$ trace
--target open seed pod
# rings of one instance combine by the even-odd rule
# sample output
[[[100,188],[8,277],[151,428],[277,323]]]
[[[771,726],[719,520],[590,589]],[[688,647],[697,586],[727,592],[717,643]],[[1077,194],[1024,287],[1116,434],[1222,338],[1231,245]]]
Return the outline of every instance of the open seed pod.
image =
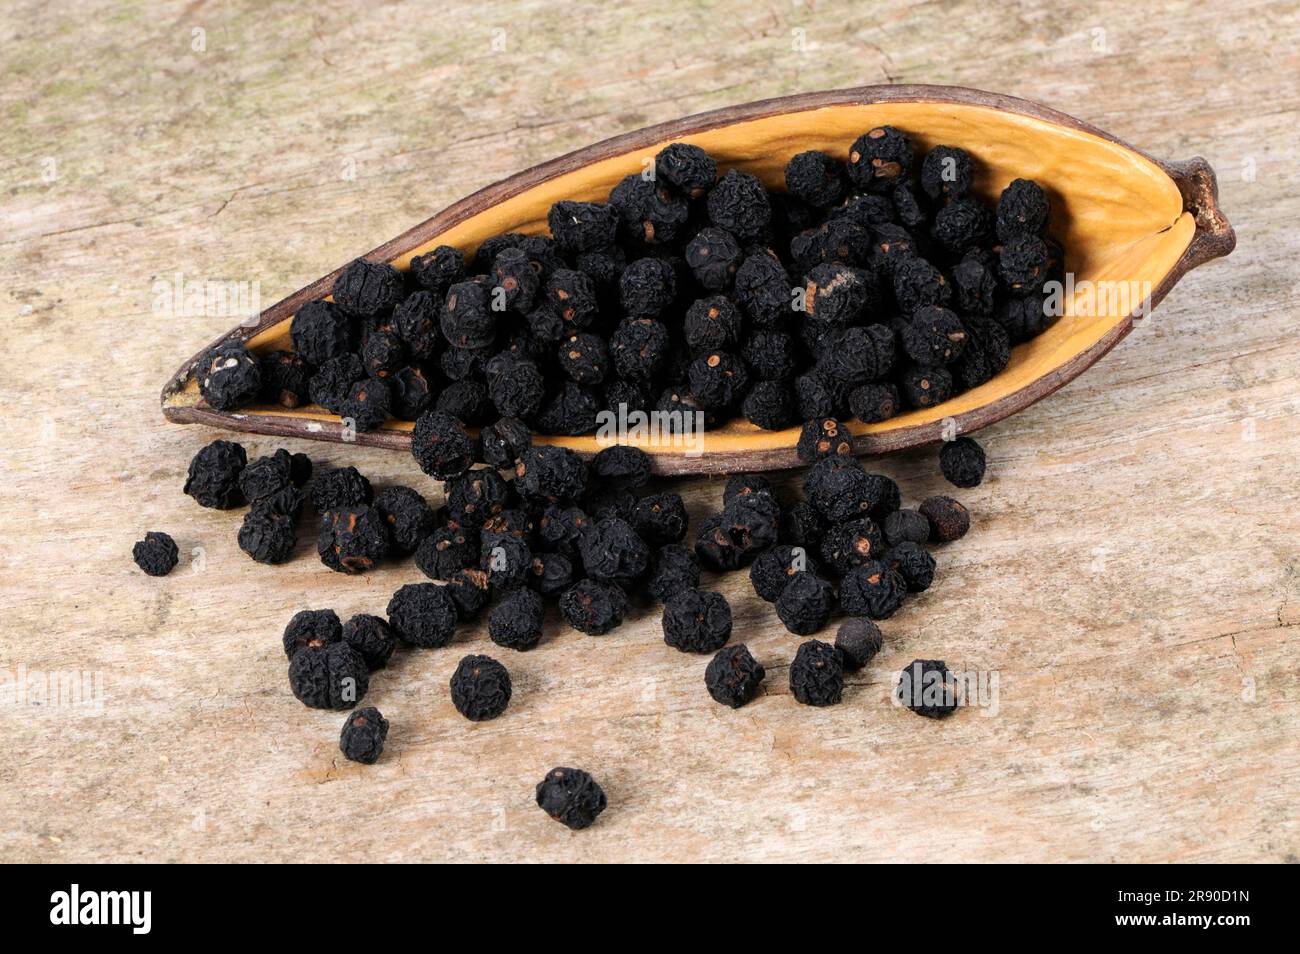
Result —
[[[534,167],[472,194],[364,256],[406,270],[412,258],[445,243],[472,252],[483,240],[502,232],[545,233],[548,207],[562,199],[604,201],[613,186],[674,140],[698,144],[717,160],[720,172],[732,167],[755,175],[770,187],[782,187],[784,166],[795,153],[815,149],[842,156],[861,132],[886,123],[906,131],[921,150],[943,143],[964,148],[978,159],[975,192],[990,204],[1014,178],[1032,178],[1049,190],[1053,211],[1050,234],[1067,249],[1066,270],[1074,276],[1074,295],[1065,297],[1063,316],[1039,336],[1015,348],[1007,369],[984,384],[927,409],[909,411],[877,424],[850,423],[857,453],[879,453],[936,441],[949,417],[964,434],[1004,418],[1055,391],[1098,360],[1193,267],[1233,250],[1235,233],[1218,208],[1215,175],[1205,160],[1160,161],[1074,118],[1023,100],[960,87],[884,86],[805,94],[721,109],[619,136]],[[290,347],[290,320],[303,303],[328,296],[340,268],[264,311],[255,326],[235,328],[186,362],[162,391],[162,408],[167,419],[250,432],[408,449],[413,424],[392,419],[378,430],[351,435],[334,416],[317,407],[258,406],[225,413],[208,407],[200,398],[195,371],[200,358],[221,342],[242,338],[255,353]],[[658,474],[713,473],[795,466],[798,429],[767,432],[739,419],[705,434],[701,452],[688,453],[679,441],[642,440]],[[536,437],[589,455],[600,449],[596,437]],[[1095,295],[1098,287],[1140,289],[1140,296]]]

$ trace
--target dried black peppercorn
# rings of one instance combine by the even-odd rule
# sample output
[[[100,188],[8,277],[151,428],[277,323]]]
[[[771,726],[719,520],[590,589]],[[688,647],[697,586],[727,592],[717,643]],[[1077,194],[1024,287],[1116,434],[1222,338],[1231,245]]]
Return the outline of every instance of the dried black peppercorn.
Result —
[[[659,152],[655,158],[656,175],[689,197],[700,198],[714,184],[717,174],[716,163],[701,147],[687,143],[673,143]]]
[[[468,655],[460,661],[450,680],[452,702],[458,712],[471,721],[486,721],[499,717],[506,709],[512,696],[512,685],[508,671],[502,664],[485,655]]]
[[[310,646],[318,649],[342,639],[342,626],[336,613],[331,609],[301,610],[293,616],[284,630],[282,640],[286,657],[291,659],[298,650],[306,646]]]
[[[582,459],[575,453],[567,449],[548,445],[539,445],[530,448],[522,457],[516,467],[515,489],[526,498],[544,501],[576,500],[582,497],[587,485],[587,469]]]
[[[753,378],[765,381],[783,381],[789,379],[793,372],[796,358],[794,340],[784,332],[757,331],[744,342],[741,351],[741,355]]]
[[[312,365],[319,366],[350,351],[355,341],[355,332],[352,318],[331,302],[321,300],[309,302],[300,307],[291,322],[290,332],[293,350]]]
[[[190,462],[184,487],[184,493],[190,496],[203,507],[219,509],[229,509],[243,505],[245,499],[239,485],[239,477],[247,463],[246,452],[242,446],[234,442],[222,440],[216,440],[199,450]]]
[[[884,562],[895,570],[904,581],[908,592],[921,592],[928,589],[933,581],[936,565],[934,558],[917,543],[904,541],[889,549],[884,556]]]
[[[694,554],[687,548],[679,544],[669,544],[660,548],[653,557],[651,570],[647,582],[647,589],[658,602],[665,602],[678,593],[698,587],[700,579],[700,571],[698,562]]]
[[[631,317],[657,317],[671,305],[676,295],[677,283],[672,265],[666,260],[650,257],[639,259],[629,264],[619,278],[620,300],[624,311]]]
[[[497,590],[506,590],[522,586],[528,582],[533,560],[531,549],[523,538],[509,534],[492,534],[485,531],[481,547],[480,568],[487,571],[490,585]]]
[[[290,660],[288,672],[290,686],[296,698],[308,707],[324,709],[350,709],[359,703],[366,693],[369,683],[369,671],[363,658],[349,645],[340,640],[319,645],[308,644],[296,651]]]
[[[935,542],[951,542],[963,537],[968,530],[970,523],[969,511],[959,502],[947,496],[935,496],[926,499],[918,508],[921,514],[925,516],[930,525],[930,539]]]
[[[807,501],[801,501],[782,512],[780,528],[780,538],[783,542],[803,548],[808,551],[817,551],[827,529],[827,523],[814,505]]]
[[[548,212],[547,219],[551,234],[561,251],[568,254],[602,249],[614,244],[619,220],[618,211],[611,206],[601,203],[566,201],[554,203]]]
[[[852,327],[828,335],[823,341],[817,367],[823,379],[828,379],[841,388],[849,388],[876,380],[890,372],[895,362],[895,351],[893,333],[884,325],[871,325],[864,327]]]
[[[132,553],[135,564],[148,575],[158,577],[168,575],[178,562],[178,548],[171,536],[163,532],[151,531],[146,533],[144,538],[134,544]]]
[[[1050,214],[1050,203],[1043,189],[1032,180],[1015,179],[1005,188],[1000,197],[997,208],[997,234],[999,239],[1005,242],[1018,235],[1040,235],[1045,228]]]
[[[777,540],[777,516],[771,512],[750,504],[745,497],[724,507],[723,511],[705,518],[697,532],[695,551],[702,564],[716,571],[731,571],[748,564],[761,552]]]
[[[408,353],[405,344],[395,331],[376,330],[370,333],[367,337],[361,351],[362,361],[368,375],[374,378],[383,379],[389,377],[408,364]]]
[[[784,175],[787,190],[801,200],[817,208],[827,209],[837,204],[844,196],[846,189],[843,163],[819,151],[807,151],[795,155],[786,165]]]
[[[973,178],[973,163],[970,154],[957,147],[939,145],[929,150],[922,164],[920,174],[921,187],[930,198],[936,200],[946,200],[959,198],[969,194]]]
[[[873,232],[851,218],[831,218],[815,228],[809,229],[795,236],[790,243],[790,255],[797,273],[808,275],[818,264],[829,263],[853,266],[861,266],[869,264],[873,256]]]
[[[390,417],[392,401],[390,389],[383,381],[371,378],[352,384],[348,395],[337,412],[343,420],[351,420],[357,431],[362,432],[374,431]]]
[[[901,260],[892,271],[892,284],[899,309],[904,318],[909,318],[916,309],[925,305],[946,305],[951,297],[951,288],[941,271],[925,259],[912,256]]]
[[[458,419],[433,410],[421,415],[416,422],[412,435],[411,450],[416,462],[425,473],[439,479],[449,479],[465,472],[472,464],[476,455],[476,443]]]
[[[704,288],[713,292],[724,291],[730,287],[743,256],[742,248],[731,233],[723,229],[711,226],[700,230],[685,248],[685,259],[699,284]]]
[[[840,394],[835,385],[817,369],[795,377],[794,385],[796,408],[799,417],[806,421],[816,418],[834,418],[840,405]]]
[[[381,757],[389,727],[389,723],[376,707],[366,707],[353,711],[346,720],[340,735],[340,750],[348,760],[364,764],[374,764]]]
[[[737,404],[748,386],[748,374],[744,364],[738,357],[722,351],[714,351],[695,359],[689,367],[689,381],[692,394],[700,407],[707,411],[722,411]]]
[[[671,189],[639,174],[631,174],[620,181],[609,194],[609,204],[618,211],[620,219],[620,239],[633,247],[671,244],[679,239],[681,231],[689,216],[690,208],[686,199],[674,193]]]
[[[707,690],[714,700],[733,709],[743,706],[757,695],[766,673],[763,666],[757,662],[744,643],[720,649],[705,669],[705,681]]]
[[[894,127],[886,125],[869,130],[854,141],[850,148],[847,166],[847,172],[854,185],[866,192],[888,192],[896,182],[905,181],[910,173],[913,161],[913,149],[910,141],[904,133]]]
[[[734,285],[734,294],[740,305],[758,327],[780,328],[793,313],[794,296],[798,290],[794,288],[788,273],[774,252],[769,249],[756,249],[750,251],[737,269]]]
[[[664,366],[669,353],[669,331],[661,322],[651,319],[624,319],[616,328],[611,338],[609,349],[616,371],[621,378],[635,382],[648,382],[657,375]]]
[[[579,581],[563,593],[559,603],[561,613],[570,626],[588,635],[601,635],[621,624],[628,608],[627,594],[616,584],[587,579]]]
[[[489,468],[481,468],[468,471],[445,482],[444,487],[449,517],[454,523],[467,528],[482,528],[490,520],[514,504],[514,488],[497,472]]]
[[[807,274],[805,289],[804,307],[809,320],[825,327],[844,326],[857,322],[869,311],[879,305],[879,289],[873,272],[838,263],[823,263],[815,266]]]
[[[475,349],[488,347],[495,341],[497,330],[496,314],[491,309],[489,291],[485,284],[474,281],[456,283],[451,287],[443,304],[440,316],[440,330],[447,341],[456,349]]]
[[[309,396],[313,402],[335,414],[340,413],[350,394],[352,386],[366,377],[364,365],[360,356],[352,353],[345,353],[330,359],[323,363],[309,381]]]
[[[993,258],[983,250],[974,250],[967,253],[951,270],[956,307],[964,315],[990,316],[994,306],[997,283],[993,268]]]
[[[852,457],[854,449],[853,437],[846,425],[830,417],[805,422],[796,445],[798,458],[806,463],[812,463],[827,458],[842,457]]]
[[[844,575],[840,582],[840,605],[844,612],[853,616],[863,616],[875,620],[890,618],[902,605],[907,593],[906,584],[898,572],[881,560],[873,560],[852,569]]]
[[[558,363],[562,371],[578,384],[593,385],[602,383],[609,372],[610,360],[605,340],[597,335],[588,333],[581,333],[570,336],[559,344],[556,352]]]
[[[402,278],[399,272],[390,265],[358,259],[348,265],[337,278],[332,289],[332,295],[337,306],[349,314],[364,318],[372,317],[396,305],[403,298]]]
[[[841,701],[844,681],[841,654],[831,644],[817,640],[808,640],[800,645],[790,668],[789,681],[791,691],[795,699],[802,704],[816,706],[825,706],[837,704]]]
[[[563,554],[543,552],[534,554],[527,583],[543,596],[549,597],[558,595],[569,588],[575,581],[573,561]]]
[[[755,593],[766,602],[775,603],[787,584],[800,572],[817,572],[818,568],[808,551],[803,546],[780,544],[766,550],[756,558],[750,568],[749,577]]]
[[[1047,313],[1047,302],[1041,294],[1032,294],[1025,297],[1010,297],[1000,300],[995,306],[993,317],[994,322],[1003,328],[1011,344],[1019,343],[1035,336],[1044,330],[1054,316]]]
[[[438,296],[443,295],[450,286],[462,280],[466,273],[465,257],[460,249],[441,244],[428,253],[413,257],[410,264],[410,274],[421,287]]]
[[[681,496],[673,491],[645,496],[637,501],[628,521],[639,536],[649,544],[655,546],[680,542],[686,534],[689,519]]]
[[[209,406],[217,410],[231,410],[252,402],[260,393],[261,375],[258,361],[241,341],[230,341],[216,348],[203,359],[197,370],[200,394]]]
[[[261,457],[249,463],[239,475],[238,482],[241,493],[245,500],[252,502],[265,498],[291,485],[293,457],[286,449],[279,449],[274,454]]]
[[[1034,234],[1016,234],[1002,244],[998,260],[998,273],[1003,284],[1015,297],[1026,297],[1040,292],[1048,278],[1049,252],[1046,243]]]
[[[597,522],[612,516],[630,522],[638,499],[632,491],[615,487],[603,487],[594,481],[582,501],[583,507]]]
[[[365,661],[369,670],[373,672],[386,666],[396,647],[397,639],[389,624],[382,618],[368,614],[359,614],[351,617],[342,627],[341,634],[342,640],[358,652]],[[337,626],[337,616],[333,621]]]
[[[746,419],[755,425],[766,430],[782,430],[790,426],[797,418],[794,395],[789,385],[780,380],[763,380],[755,383],[742,401],[741,412]]]
[[[904,542],[923,543],[929,539],[930,529],[929,521],[918,511],[910,509],[899,509],[888,515],[881,525],[885,542],[892,547]]]
[[[484,462],[495,468],[512,468],[526,450],[530,449],[532,442],[532,435],[526,424],[515,418],[503,417],[495,423],[485,426],[480,433],[481,449]]]
[[[447,645],[453,637],[458,617],[456,605],[444,587],[431,583],[405,584],[395,592],[386,609],[390,624],[403,642],[419,647],[436,648]]]
[[[349,466],[322,473],[310,485],[310,497],[313,507],[320,513],[343,507],[352,507],[370,503],[374,498],[373,490],[369,481],[355,467]]]
[[[601,486],[629,490],[639,489],[649,482],[651,475],[651,462],[649,457],[641,448],[624,445],[613,445],[604,448],[593,457],[590,466],[590,477]]]
[[[322,512],[317,542],[317,551],[323,564],[338,572],[353,574],[365,572],[377,566],[388,553],[391,546],[388,526],[379,512],[372,507],[364,505],[343,507]]]
[[[577,768],[558,767],[551,770],[536,788],[536,802],[549,816],[573,830],[580,830],[590,827],[607,806],[607,799],[599,784],[586,772]]]
[[[879,627],[873,622],[864,618],[856,617],[845,621],[838,629],[834,645],[840,654],[842,664],[844,671],[857,671],[863,669],[877,654],[882,646],[883,638]]]
[[[986,454],[981,445],[972,438],[963,436],[944,443],[940,451],[940,467],[945,478],[954,485],[961,488],[969,488],[977,486],[983,481],[986,465]]]
[[[937,212],[931,230],[931,235],[939,247],[954,257],[962,254],[988,240],[993,227],[993,217],[987,208],[977,199],[968,196],[952,200]]]
[[[721,648],[730,638],[732,627],[732,615],[729,603],[721,593],[689,589],[674,595],[665,603],[662,618],[665,643],[682,652],[709,653]]]
[[[917,408],[924,408],[933,406],[947,400],[953,393],[953,377],[949,371],[941,367],[912,366],[904,370],[900,383],[902,394],[910,407]]]
[[[538,429],[544,433],[574,436],[592,433],[596,428],[596,416],[600,407],[598,392],[566,380],[560,387],[547,398],[536,418]]]
[[[487,603],[490,593],[487,572],[474,568],[457,570],[447,581],[445,588],[454,604],[458,619],[468,621],[475,619]]]
[[[478,565],[480,555],[479,542],[476,536],[459,527],[447,526],[436,529],[423,539],[415,553],[415,563],[422,573],[433,580],[450,580],[458,571]]]
[[[482,381],[470,378],[448,384],[438,395],[432,404],[435,412],[457,420],[467,427],[478,426],[485,423],[495,415],[487,387]],[[540,400],[540,394],[520,395],[516,392],[511,398],[503,398],[503,404],[515,397],[523,404]],[[512,365],[528,365],[525,361],[512,361]],[[511,409],[518,409],[513,404]]]
[[[627,585],[644,575],[649,565],[649,550],[646,544],[626,521],[616,517],[612,517],[597,521],[582,538],[579,547],[584,566],[589,576],[596,580]]]
[[[800,635],[807,635],[823,629],[829,620],[834,605],[834,592],[830,583],[811,572],[805,571],[793,575],[776,600],[775,607],[779,618],[790,632]]]
[[[712,224],[729,232],[742,242],[753,242],[763,237],[771,220],[772,212],[768,195],[758,178],[732,168],[721,178],[708,193],[707,202],[708,215]]]
[[[260,355],[258,359],[261,384],[259,399],[262,403],[277,404],[290,410],[309,402],[310,381],[314,368],[300,355],[289,351],[277,350]]]
[[[520,314],[527,314],[532,308],[541,283],[539,276],[528,256],[521,248],[502,250],[493,260],[491,272],[494,283],[491,293],[495,300],[493,306],[497,310],[506,310]]]
[[[968,337],[965,349],[953,368],[956,378],[964,388],[970,389],[982,385],[1005,368],[1010,360],[1010,339],[1005,328],[992,318],[968,317],[963,323]]]
[[[433,512],[424,497],[412,488],[398,485],[386,488],[374,498],[374,506],[389,528],[394,551],[403,554],[413,553],[428,535],[433,532],[435,521]]]
[[[931,366],[947,364],[959,357],[966,343],[966,333],[960,320],[954,312],[941,306],[922,306],[915,310],[911,319],[903,326],[901,336],[905,351],[912,360],[923,366]]]
[[[895,700],[918,714],[930,718],[944,718],[955,712],[958,704],[955,679],[943,661],[917,659],[901,672],[894,694]]]
[[[832,526],[827,532],[820,546],[821,556],[837,575],[844,575],[856,567],[880,558],[884,548],[883,539],[877,524],[869,517],[862,517]]]
[[[287,560],[292,554],[296,541],[295,520],[291,513],[269,503],[272,498],[265,498],[254,503],[245,516],[238,534],[238,542],[241,549],[257,562],[265,564],[278,564]]]
[[[805,475],[803,486],[806,497],[829,522],[838,523],[866,514],[880,502],[879,495],[881,489],[852,457],[830,457],[817,462]]]
[[[886,420],[896,415],[901,408],[901,397],[896,386],[892,384],[864,384],[853,389],[849,394],[848,400],[849,408],[854,417],[865,423],[873,423]]]
[[[696,300],[686,311],[683,328],[685,339],[692,352],[696,354],[737,347],[741,342],[742,320],[740,313],[729,299],[720,295]]]
[[[541,640],[544,609],[541,597],[537,592],[526,587],[520,587],[509,591],[492,610],[489,617],[489,636],[494,643],[503,647],[525,652],[535,647]]]

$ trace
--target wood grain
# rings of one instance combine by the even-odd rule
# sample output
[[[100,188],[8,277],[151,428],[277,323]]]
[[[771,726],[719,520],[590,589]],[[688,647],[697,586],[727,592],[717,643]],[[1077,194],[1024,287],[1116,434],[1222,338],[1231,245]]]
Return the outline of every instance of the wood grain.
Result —
[[[105,696],[98,716],[59,706],[1,706],[0,856],[6,860],[967,860],[1282,861],[1300,858],[1300,701],[1297,423],[1300,91],[1277,80],[1300,69],[1299,29],[1288,3],[1017,4],[995,18],[977,3],[870,5],[573,4],[557,19],[539,2],[480,3],[440,22],[414,3],[295,9],[252,4],[21,4],[6,11],[0,236],[4,310],[0,516],[11,537],[0,551],[0,669],[101,673]],[[154,309],[156,279],[256,280],[270,302],[486,183],[611,134],[762,96],[887,81],[995,88],[1052,105],[1161,155],[1204,155],[1218,171],[1222,206],[1242,239],[1232,258],[1195,271],[1097,367],[1050,398],[986,431],[991,479],[961,496],[976,516],[971,535],[939,552],[939,583],[889,621],[878,668],[856,678],[839,708],[799,708],[783,684],[796,644],[739,574],[712,583],[732,599],[738,631],[770,671],[767,696],[733,714],[706,699],[701,660],[665,648],[650,606],[606,638],[581,637],[553,622],[537,651],[501,656],[514,673],[517,696],[501,721],[471,726],[452,711],[445,685],[461,653],[490,647],[480,626],[443,651],[402,654],[367,697],[394,722],[386,759],[368,769],[343,762],[335,747],[341,715],[306,711],[288,693],[278,632],[296,609],[330,603],[342,614],[382,610],[394,588],[419,576],[407,563],[355,580],[324,571],[304,538],[296,560],[278,569],[253,565],[236,547],[237,515],[200,510],[178,492],[188,457],[215,432],[163,423],[156,390],[182,355],[230,327],[227,315],[168,315]],[[888,675],[918,656],[999,672],[998,714],[969,710],[936,725],[887,703]],[[591,831],[569,834],[531,805],[531,786],[554,764],[583,764],[605,784],[612,806]],[[165,529],[204,557],[163,580],[146,579],[129,561],[130,544],[147,529]],[[376,449],[297,444],[327,464],[355,463],[378,483],[405,482],[438,494],[401,456]],[[872,464],[901,481],[907,501],[945,490],[929,451],[905,451]],[[718,480],[672,481],[697,517],[717,505]]]

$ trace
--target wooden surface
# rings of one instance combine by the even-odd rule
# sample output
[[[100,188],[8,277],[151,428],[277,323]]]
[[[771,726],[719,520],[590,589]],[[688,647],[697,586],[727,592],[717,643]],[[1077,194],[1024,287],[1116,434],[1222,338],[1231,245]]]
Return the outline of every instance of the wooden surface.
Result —
[[[0,340],[3,463],[0,669],[99,673],[102,711],[55,705],[0,706],[0,858],[7,860],[1120,860],[1297,860],[1300,769],[1297,339],[1300,179],[1295,171],[1300,30],[1291,4],[1014,4],[995,16],[980,4],[619,4],[570,5],[557,23],[540,3],[477,3],[442,19],[414,4],[277,7],[192,4],[20,3],[3,14],[0,270],[6,333]],[[1060,393],[987,431],[991,479],[961,496],[975,514],[971,535],[939,553],[939,582],[887,623],[885,650],[832,710],[798,707],[784,684],[796,643],[738,573],[715,584],[732,599],[738,631],[769,670],[766,696],[736,713],[711,703],[702,686],[704,659],[665,648],[652,607],[606,638],[583,637],[551,622],[543,645],[526,655],[495,649],[476,628],[445,650],[400,654],[367,696],[394,724],[380,765],[355,767],[336,751],[341,714],[305,710],[289,693],[278,635],[291,613],[310,605],[379,613],[396,587],[419,576],[409,563],[347,580],[320,567],[305,535],[296,560],[276,569],[253,564],[236,547],[237,514],[201,510],[179,492],[187,460],[214,432],[163,423],[156,393],[178,362],[231,323],[225,316],[162,316],[153,308],[156,279],[258,280],[266,304],[497,177],[603,137],[690,112],[782,93],[875,82],[937,82],[997,89],[1059,107],[1160,156],[1205,155],[1219,171],[1223,207],[1240,236],[1234,256],[1194,272],[1110,356]],[[889,673],[920,655],[1000,673],[997,715],[968,710],[937,724],[888,705]],[[512,669],[517,694],[502,720],[473,726],[454,714],[445,686],[461,654],[488,648]],[[570,834],[532,805],[531,787],[554,764],[586,766],[605,785],[611,807],[592,830]],[[354,463],[378,482],[408,482],[435,494],[406,457],[371,449],[301,445],[326,464]],[[130,563],[130,545],[147,529],[163,529],[203,557],[156,581]],[[899,479],[909,502],[944,489],[931,453],[915,450],[874,465]],[[677,482],[695,516],[717,505],[720,481]]]

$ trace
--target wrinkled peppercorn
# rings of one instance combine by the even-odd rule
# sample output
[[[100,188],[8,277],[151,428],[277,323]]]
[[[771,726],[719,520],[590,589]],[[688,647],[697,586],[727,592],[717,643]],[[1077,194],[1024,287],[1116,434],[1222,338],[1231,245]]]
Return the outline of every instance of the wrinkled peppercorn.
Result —
[[[378,565],[389,552],[391,544],[388,528],[380,512],[365,504],[351,507],[342,507],[326,511],[321,516],[316,549],[323,564],[336,571],[351,574],[366,572]]]
[[[682,498],[678,493],[666,492],[643,497],[636,502],[628,521],[636,532],[648,545],[655,546],[679,542],[685,537],[689,520]]]
[[[295,519],[292,514],[271,503],[274,498],[265,498],[254,503],[245,516],[238,534],[238,544],[254,561],[265,564],[278,564],[287,560],[292,554],[296,541]]]
[[[388,623],[380,617],[368,614],[353,615],[341,628],[341,639],[358,652],[365,661],[369,670],[373,672],[386,666],[396,647],[397,638]],[[337,627],[337,616],[333,621]]]
[[[333,709],[351,709],[364,697],[369,685],[369,672],[363,657],[342,640],[317,645],[309,643],[296,651],[291,658],[288,671],[290,686],[296,698],[310,708]]]
[[[485,655],[468,655],[460,661],[450,680],[451,696],[453,704],[459,713],[471,721],[486,721],[499,717],[506,709],[512,696],[512,685],[508,671],[502,664]]]
[[[797,452],[799,459],[807,463],[813,463],[824,458],[837,457],[851,457],[853,453],[853,437],[846,426],[832,417],[806,421],[801,431],[797,444]]]
[[[541,640],[544,608],[541,597],[532,589],[521,587],[510,590],[492,610],[489,617],[489,636],[494,643],[503,647],[523,651],[534,648]]]
[[[1042,188],[1033,180],[1015,179],[1002,191],[997,207],[997,234],[999,239],[1005,242],[1018,235],[1039,235],[1045,229],[1050,213],[1050,203]]]
[[[168,575],[178,562],[178,548],[171,536],[163,532],[149,531],[142,540],[135,542],[132,552],[133,559],[137,566],[148,575],[158,577]]]
[[[589,576],[596,580],[627,585],[633,583],[646,572],[649,562],[649,548],[626,521],[616,517],[610,517],[596,522],[581,539],[579,549],[585,569]]]
[[[590,827],[607,806],[607,799],[599,784],[586,772],[577,768],[557,767],[548,772],[543,781],[536,786],[536,802],[549,816],[573,830],[580,830]]]
[[[679,544],[668,544],[660,548],[653,557],[651,569],[647,581],[647,589],[658,602],[666,602],[677,594],[698,587],[700,579],[700,571],[697,559],[692,551]]]
[[[905,134],[894,127],[886,125],[872,129],[858,137],[850,147],[847,168],[848,175],[855,185],[866,192],[888,192],[897,182],[905,180],[910,173],[913,161],[912,144]]]
[[[889,619],[902,605],[907,594],[907,586],[899,573],[883,561],[873,560],[849,570],[840,581],[840,605],[844,612],[853,616],[864,616],[873,620]]]
[[[757,662],[744,643],[720,649],[707,666],[705,672],[705,684],[710,695],[715,701],[734,709],[745,705],[757,695],[766,673],[763,666]]]
[[[581,498],[585,490],[587,481],[587,469],[581,458],[569,449],[546,445],[539,445],[530,448],[521,458],[516,468],[515,488],[523,497],[553,502],[564,500],[575,500]]]
[[[332,288],[332,294],[335,302],[343,311],[361,318],[371,318],[396,305],[402,296],[402,279],[400,273],[390,265],[358,259],[348,265],[339,275]]]
[[[239,478],[247,463],[246,452],[240,444],[224,440],[216,440],[199,450],[190,462],[183,491],[203,507],[219,509],[229,509],[243,505],[245,499],[239,485]]]
[[[781,544],[766,550],[756,558],[750,568],[750,580],[756,594],[766,602],[775,603],[788,583],[800,572],[808,571],[815,574],[819,568],[804,547]]]
[[[960,437],[944,444],[940,452],[940,464],[943,475],[952,484],[961,488],[971,488],[979,485],[983,480],[986,464],[986,454],[981,445],[971,437]]]
[[[372,502],[374,498],[373,490],[369,481],[354,467],[348,466],[329,471],[320,475],[311,483],[310,496],[313,507],[320,513],[343,507],[355,507]]]
[[[729,603],[722,594],[690,588],[673,596],[665,603],[662,618],[662,625],[665,643],[682,652],[708,653],[721,648],[730,638],[732,627],[732,615]]]
[[[821,707],[837,704],[841,701],[844,681],[841,654],[831,644],[817,640],[808,640],[799,646],[789,671],[789,685],[794,698],[802,704]]]
[[[217,410],[231,410],[252,402],[259,395],[261,388],[261,373],[258,361],[241,341],[231,341],[217,347],[204,358],[197,370],[200,394],[208,405]]]
[[[446,414],[435,411],[430,411],[421,415],[416,422],[411,441],[411,451],[417,463],[425,473],[439,479],[449,479],[465,472],[472,464],[476,455],[476,442],[469,435],[460,421]]]
[[[366,707],[353,711],[346,720],[340,735],[340,750],[348,760],[365,764],[375,764],[382,754],[389,727],[389,723],[376,707]]]
[[[942,660],[917,659],[901,672],[894,694],[895,701],[920,715],[930,718],[945,718],[955,712],[958,704],[955,679]]]
[[[775,604],[777,615],[789,631],[798,635],[808,635],[824,628],[830,618],[834,601],[834,592],[830,583],[811,572],[805,571],[793,575],[778,597]]]
[[[589,579],[579,581],[562,594],[559,605],[562,614],[570,626],[588,635],[602,635],[621,624],[628,608],[628,600],[625,592],[616,584]]]
[[[303,610],[295,614],[286,626],[282,639],[284,651],[287,658],[291,659],[297,651],[305,646],[319,648],[342,639],[342,626],[336,613],[331,609]]]
[[[454,635],[458,617],[455,603],[444,587],[431,583],[405,584],[395,592],[386,609],[390,624],[402,641],[418,647],[435,648],[447,645]]]
[[[933,581],[936,565],[934,558],[918,544],[910,541],[904,541],[891,548],[884,555],[884,562],[895,570],[904,581],[909,592],[921,592],[929,588]]]
[[[386,488],[375,496],[373,505],[388,526],[394,551],[403,554],[413,553],[433,530],[435,521],[434,514],[424,497],[412,488],[398,485]]]
[[[881,526],[885,542],[892,547],[904,542],[924,543],[929,539],[930,531],[929,521],[918,511],[909,509],[899,509],[888,515]]]

